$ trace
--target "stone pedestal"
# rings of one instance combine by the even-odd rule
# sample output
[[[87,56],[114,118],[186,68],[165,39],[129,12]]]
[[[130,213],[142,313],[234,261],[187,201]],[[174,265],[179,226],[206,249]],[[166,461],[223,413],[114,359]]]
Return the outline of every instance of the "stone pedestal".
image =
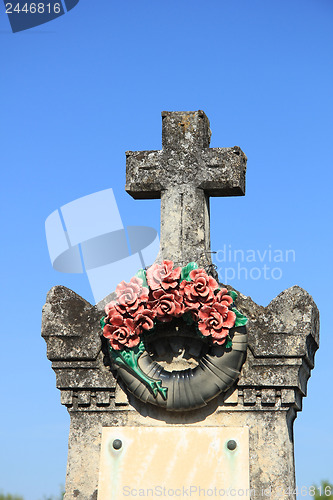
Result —
[[[96,306],[92,306],[72,291],[63,287],[55,287],[49,291],[43,312],[42,335],[47,343],[47,355],[56,374],[57,386],[61,392],[61,403],[67,407],[71,418],[65,500],[76,498],[84,500],[105,499],[99,491],[102,433],[105,428],[151,427],[194,428],[200,427],[237,428],[247,428],[249,434],[248,469],[251,494],[248,498],[294,499],[295,480],[293,426],[297,412],[301,410],[302,399],[306,394],[307,382],[314,364],[314,355],[319,343],[319,317],[317,308],[311,296],[297,285],[279,294],[266,308],[257,305],[249,298],[239,294],[236,305],[249,319],[247,327],[249,338],[247,357],[238,380],[227,393],[219,396],[200,409],[183,412],[171,412],[155,406],[142,404],[120,386],[111,370],[106,348],[100,337],[101,332],[99,323],[105,304],[112,296]]]

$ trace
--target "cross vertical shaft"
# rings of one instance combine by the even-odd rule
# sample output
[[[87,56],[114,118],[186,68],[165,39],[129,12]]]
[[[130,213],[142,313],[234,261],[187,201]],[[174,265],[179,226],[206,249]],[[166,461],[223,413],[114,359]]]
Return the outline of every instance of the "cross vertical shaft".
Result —
[[[238,148],[209,148],[211,134],[208,119],[202,110],[195,112],[162,112],[162,150],[156,151],[126,152],[126,191],[135,198],[161,198],[161,244],[158,260],[168,259],[173,260],[176,265],[182,265],[195,260],[202,268],[211,265],[210,245],[209,196],[236,196],[245,194],[246,155]]]
[[[187,187],[183,190],[179,190],[178,186],[173,186],[166,189],[161,192],[161,227],[160,250],[161,255],[169,258],[175,262],[181,264],[185,264],[191,261],[200,261],[205,266],[210,264],[210,238],[209,215],[209,201],[203,190],[193,187]],[[181,254],[182,261],[178,260]]]

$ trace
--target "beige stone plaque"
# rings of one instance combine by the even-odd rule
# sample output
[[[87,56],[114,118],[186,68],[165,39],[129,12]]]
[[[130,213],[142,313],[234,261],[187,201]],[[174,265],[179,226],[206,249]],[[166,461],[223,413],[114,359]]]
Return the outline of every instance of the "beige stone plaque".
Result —
[[[180,427],[109,427],[103,429],[98,494],[98,500],[114,500],[139,498],[190,498],[194,500],[210,497],[216,498],[250,498],[249,485],[249,435],[247,427]],[[235,441],[237,446],[234,450],[229,450],[227,444],[231,440]],[[115,449],[113,445],[115,440],[121,440],[122,444],[121,449]]]

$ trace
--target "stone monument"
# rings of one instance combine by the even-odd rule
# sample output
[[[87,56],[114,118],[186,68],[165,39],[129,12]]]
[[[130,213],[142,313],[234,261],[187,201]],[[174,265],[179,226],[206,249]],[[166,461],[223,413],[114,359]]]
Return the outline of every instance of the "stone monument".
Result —
[[[265,308],[254,303],[250,298],[218,284],[211,260],[209,225],[209,197],[245,195],[246,157],[240,148],[209,148],[211,134],[207,117],[203,112],[162,112],[162,151],[126,152],[126,191],[135,198],[161,198],[161,246],[157,261],[147,270],[140,270],[130,283],[121,283],[114,292],[94,307],[70,289],[59,286],[50,289],[43,311],[42,334],[47,344],[47,355],[56,374],[57,386],[61,392],[61,403],[67,407],[71,417],[65,499],[102,500],[138,496],[174,496],[197,499],[206,496],[232,496],[236,498],[295,498],[295,481],[293,423],[301,406],[319,342],[319,314],[313,298],[297,285],[281,293]]]

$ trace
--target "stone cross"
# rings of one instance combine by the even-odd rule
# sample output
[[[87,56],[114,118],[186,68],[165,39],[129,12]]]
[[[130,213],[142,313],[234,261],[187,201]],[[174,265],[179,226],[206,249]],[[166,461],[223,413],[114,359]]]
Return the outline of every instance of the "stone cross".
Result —
[[[126,190],[134,199],[144,199],[161,198],[161,242],[159,260],[169,259],[179,266],[195,260],[201,266],[206,267],[211,264],[209,210],[209,197],[241,196],[245,194],[246,156],[239,147],[227,148],[209,148],[211,132],[209,126],[209,120],[203,111],[189,112],[163,112],[162,113],[162,150],[152,151],[126,152]]]

